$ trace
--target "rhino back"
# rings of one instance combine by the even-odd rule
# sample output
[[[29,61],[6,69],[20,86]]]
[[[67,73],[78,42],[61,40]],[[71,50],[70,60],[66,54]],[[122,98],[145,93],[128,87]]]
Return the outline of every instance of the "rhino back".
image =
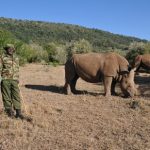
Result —
[[[105,56],[105,62],[103,68],[103,72],[105,76],[113,76],[114,78],[118,77],[118,73],[125,72],[123,71],[128,71],[128,68],[129,64],[127,60],[122,56],[119,55],[119,54],[112,52],[108,52],[110,53],[106,53]]]
[[[118,54],[116,54],[117,59],[119,67],[119,72],[128,71],[129,65],[129,61],[128,63],[127,59],[122,56]]]
[[[77,54],[73,55],[73,59],[76,72],[80,78],[81,77],[84,80],[88,82],[99,82],[101,78],[102,74],[101,71],[101,67],[102,69],[104,61],[103,56],[103,54],[95,53],[88,53],[86,54]]]
[[[78,74],[79,78],[80,77],[84,80],[88,82],[97,82],[101,81],[101,79],[105,76],[111,76],[115,78],[116,77],[118,77],[118,73],[122,71],[128,71],[128,66],[129,64],[127,60],[123,57],[115,53],[111,52],[108,53],[96,53],[78,54],[74,54],[72,58],[72,61],[77,74]]]
[[[136,56],[132,63],[132,68],[136,68],[139,67],[140,63],[141,65],[142,55],[137,55],[139,56]]]
[[[147,67],[150,69],[150,54],[146,54],[142,55],[142,63]]]

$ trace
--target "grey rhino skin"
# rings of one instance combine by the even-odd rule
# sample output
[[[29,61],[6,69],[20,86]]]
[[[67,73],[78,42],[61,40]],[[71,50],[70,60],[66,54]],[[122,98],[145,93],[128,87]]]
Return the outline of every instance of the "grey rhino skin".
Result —
[[[143,55],[138,55],[133,62],[132,67],[137,69],[135,70],[138,71],[139,71],[140,68],[143,68],[147,70],[150,70],[150,54],[145,54]]]
[[[104,83],[104,88],[105,96],[115,95],[115,86],[117,82],[120,82],[120,86],[122,91],[125,96],[129,96],[133,97],[135,95],[136,91],[136,87],[134,83],[134,69],[130,71],[129,68],[129,64],[127,60],[123,57],[116,53],[110,52],[106,53],[96,53],[78,54],[74,54],[71,59],[68,60],[65,65],[65,82],[64,89],[66,92],[66,94],[71,94],[71,92],[75,94],[77,93],[77,90],[75,89],[76,83],[79,77],[80,77],[84,80],[91,83],[95,83],[103,81]]]

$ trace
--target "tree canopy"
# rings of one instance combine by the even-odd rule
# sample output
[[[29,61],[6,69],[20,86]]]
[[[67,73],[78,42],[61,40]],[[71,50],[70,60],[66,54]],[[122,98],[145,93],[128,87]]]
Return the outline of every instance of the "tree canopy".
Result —
[[[147,41],[134,37],[125,36],[112,33],[96,29],[85,28],[81,26],[68,24],[43,22],[39,21],[20,20],[4,18],[0,17],[0,48],[1,50],[6,43],[11,43],[15,44],[17,51],[21,58],[22,62],[40,62],[44,59],[45,62],[58,62],[63,64],[66,60],[68,58],[74,53],[83,53],[92,51],[96,52],[107,51],[116,51],[120,53],[131,50],[132,43],[142,43],[148,45],[143,47],[149,51],[149,46]]]

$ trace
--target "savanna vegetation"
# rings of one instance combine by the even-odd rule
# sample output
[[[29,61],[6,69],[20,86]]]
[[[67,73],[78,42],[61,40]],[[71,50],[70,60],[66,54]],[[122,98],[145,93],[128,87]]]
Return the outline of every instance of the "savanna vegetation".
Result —
[[[76,149],[81,150],[86,149],[103,150],[105,149],[110,150],[150,150],[150,90],[150,75],[145,73],[136,76],[136,84],[140,85],[142,95],[131,98],[122,99],[120,90],[117,85],[116,92],[120,95],[107,98],[103,96],[104,90],[103,85],[87,83],[79,79],[78,84],[78,89],[84,92],[83,94],[77,95],[66,95],[62,93],[62,87],[64,84],[65,75],[63,66],[54,67],[47,65],[28,64],[23,67],[20,67],[20,82],[19,84],[22,102],[23,113],[31,118],[31,120],[25,121],[9,118],[5,115],[2,101],[2,97],[0,97],[0,150],[8,150],[47,149],[67,149],[71,150]],[[16,46],[16,51],[20,57],[20,63],[22,64],[36,62],[47,64],[63,64],[74,53],[96,52],[115,51],[120,54],[126,56],[129,61],[132,61],[137,54],[150,53],[150,42],[136,38],[113,34],[111,33],[95,29],[90,29],[74,25],[51,23],[35,21],[7,19],[5,18],[0,18],[0,51],[2,54],[3,46],[7,43],[12,43]]]
[[[16,46],[16,51],[19,55],[21,64],[27,63],[38,62],[43,63],[64,64],[66,60],[74,53],[96,52],[111,51],[115,51],[125,56],[126,55],[129,60],[132,60],[135,55],[145,53],[150,53],[150,44],[148,41],[137,38],[114,34],[104,31],[96,29],[91,29],[83,27],[76,25],[57,23],[51,23],[39,21],[18,20],[14,19],[0,18],[0,48],[2,53],[3,46],[7,43],[12,43]]]

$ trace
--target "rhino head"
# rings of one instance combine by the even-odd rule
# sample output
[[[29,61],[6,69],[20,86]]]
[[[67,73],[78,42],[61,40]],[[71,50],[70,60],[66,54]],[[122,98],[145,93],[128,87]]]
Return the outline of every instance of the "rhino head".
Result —
[[[138,85],[135,84],[134,79],[135,72],[136,68],[131,69],[129,72],[127,72],[122,75],[122,79],[120,85],[121,85],[121,89],[125,97],[132,97],[136,95],[138,95]]]

